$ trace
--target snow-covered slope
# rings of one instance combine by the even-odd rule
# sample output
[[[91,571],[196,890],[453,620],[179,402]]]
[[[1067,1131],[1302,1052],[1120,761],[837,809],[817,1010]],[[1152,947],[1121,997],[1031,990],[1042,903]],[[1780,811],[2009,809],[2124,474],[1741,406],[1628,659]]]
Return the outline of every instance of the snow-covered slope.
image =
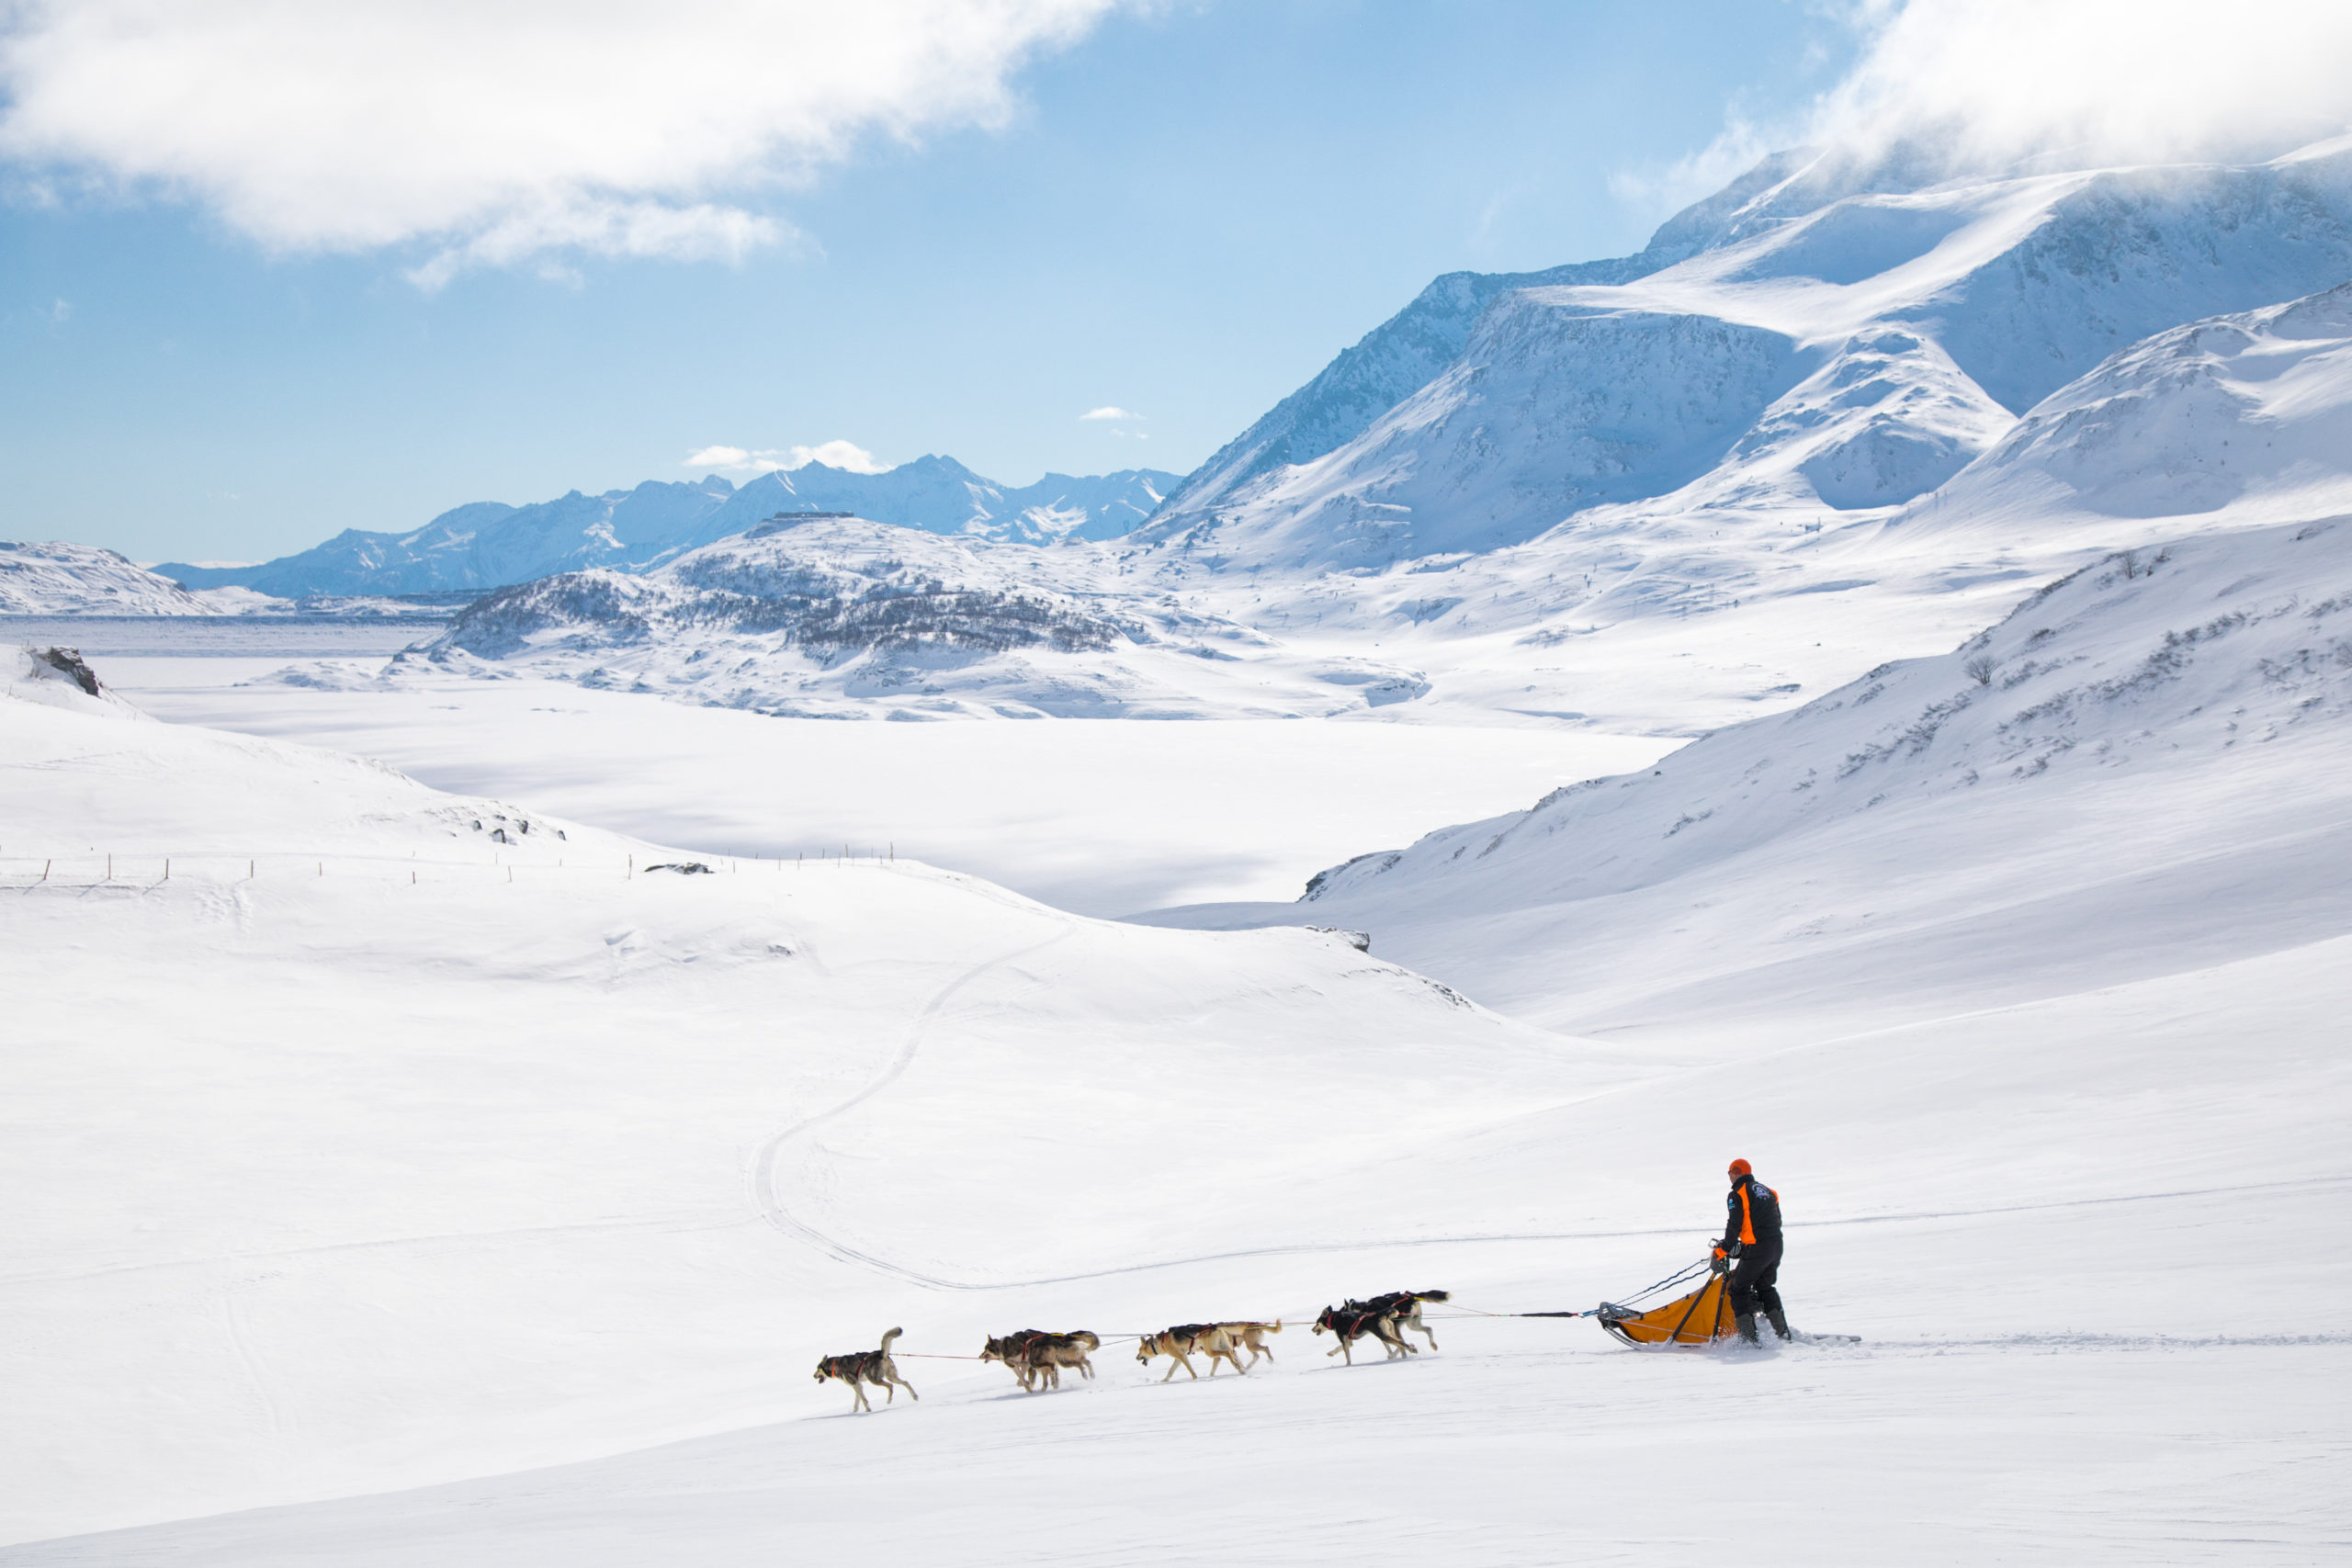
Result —
[[[1486,1013],[1338,938],[1303,931],[1200,936],[1083,920],[909,861],[782,867],[656,849],[502,801],[441,795],[359,758],[0,697],[0,795],[7,801],[0,970],[9,1001],[0,1330],[0,1540],[472,1474],[743,1424],[800,1407],[817,1348],[872,1338],[885,1292],[999,1287],[1071,1268],[1125,1269],[1228,1247],[1342,1241],[1416,1223],[1376,1190],[1298,1212],[1251,1201],[1279,1168],[1336,1168],[1626,1080],[1623,1063]]]
[[[2178,671],[2138,693],[2142,628],[2213,621],[2209,559],[2182,547],[2044,599],[2053,637],[1990,638],[1996,668],[1890,671],[1876,696],[1775,729],[1777,760],[1870,746],[1879,716],[1974,691],[1916,758],[1899,743],[1837,781],[1804,854],[1677,891],[1566,932],[1524,900],[1485,927],[1488,946],[1556,984],[1665,997],[1691,982],[1692,924],[1735,952],[1769,906],[1853,887],[1852,928],[1905,912],[1879,888],[2083,889],[2070,914],[2125,956],[2022,998],[2002,976],[2054,926],[2027,903],[2009,942],[1906,945],[1824,931],[1850,961],[1797,986],[1754,964],[1627,1050],[1531,1032],[1325,933],[1161,931],[1080,920],[906,862],[786,867],[662,851],[309,750],[0,700],[0,793],[9,802],[0,975],[11,998],[0,1210],[0,1478],[7,1539],[178,1520],[0,1550],[6,1563],[753,1563],[816,1555],[943,1563],[1297,1562],[1437,1551],[1475,1562],[1973,1562],[2011,1546],[2068,1562],[2318,1562],[2342,1532],[2332,1477],[2352,1452],[2338,1397],[2352,1349],[2329,1315],[2352,1279],[2330,1235],[2346,1192],[2343,926],[2312,891],[2332,873],[2336,673],[2260,674],[2341,618],[2316,600],[2190,640]],[[1584,1307],[1653,1280],[1702,1250],[1729,1154],[1755,1159],[1792,1219],[1781,1286],[1799,1325],[1862,1333],[1862,1345],[1675,1358],[1616,1350],[1588,1324],[1448,1314]],[[1249,1378],[1159,1384],[1112,1337],[1091,1381],[1027,1399],[971,1356],[984,1335],[1032,1324],[1118,1334],[1227,1315],[1292,1320]],[[1803,837],[1732,736],[1632,790],[1612,821],[1636,861]],[[1432,1350],[1399,1365],[1340,1366],[1302,1321],[1340,1296],[1409,1285],[1452,1289]],[[2000,682],[2038,664],[2004,698],[2046,711],[2019,732],[2079,741],[2011,792],[2093,778],[2032,835],[1989,813]],[[2188,822],[2152,760],[2199,738],[2155,697],[2194,687],[2224,759],[2254,760],[2195,840],[2143,841]],[[809,1364],[891,1327],[921,1399],[854,1419]],[[2232,569],[2332,581],[2344,559],[2338,531],[2235,540]],[[1613,874],[1538,815],[1479,865],[1565,853],[1588,880]],[[1407,874],[1441,912],[1484,894],[1432,855]],[[2196,886],[2146,876],[2195,855],[2236,872]],[[1948,776],[1941,748],[1973,734],[1980,783]],[[2154,733],[2119,763],[2094,754],[2133,719]],[[2268,941],[2233,942],[2268,877]],[[1856,1029],[1883,988],[1910,1021]]]
[[[975,473],[951,458],[930,455],[876,474],[838,470],[819,463],[763,476],[740,488],[715,475],[692,483],[654,481],[592,496],[575,491],[553,501],[519,507],[481,502],[455,508],[411,534],[347,530],[311,550],[251,567],[220,569],[168,563],[160,570],[193,588],[250,586],[285,597],[318,594],[392,594],[500,587],[586,567],[643,571],[702,544],[743,531],[780,512],[844,510],[909,528],[1029,543],[1111,538],[1127,532],[1157,508],[1175,476],[1143,468],[1080,478],[1050,473],[1028,487],[1005,487]]]
[[[1370,930],[1378,946],[1487,1001],[1580,1032],[1693,1038],[1755,1032],[1758,1007],[1804,1017],[1803,1032],[1881,1026],[1962,1006],[2007,1004],[2352,935],[2352,896],[2342,874],[2352,819],[2352,523],[2337,519],[2190,538],[2109,558],[2034,595],[2003,622],[1944,656],[1892,663],[1793,711],[1716,732],[1637,774],[1563,787],[1526,812],[1436,831],[1408,849],[1366,855],[1317,876],[1303,908],[1180,911],[1159,919],[1203,923],[1308,918]]]
[[[2299,300],[2190,323],[2150,337],[2040,402],[1992,449],[1900,525],[1907,532],[1931,537],[2038,528],[2053,535],[2101,519],[2258,517],[2352,509],[2352,284]]]
[[[700,704],[808,716],[1292,716],[1356,712],[1416,697],[1427,685],[1415,671],[1361,655],[1283,656],[1274,641],[1230,618],[1195,614],[1172,593],[1136,590],[1096,547],[989,545],[848,518],[794,524],[786,517],[691,552],[643,577],[605,570],[565,574],[487,596],[464,611],[422,657],[443,666],[526,670],[600,686],[661,693]]]
[[[65,542],[0,542],[0,615],[200,615],[239,613],[271,604],[245,592],[230,598],[191,593],[177,581],[139,567],[113,550]]]

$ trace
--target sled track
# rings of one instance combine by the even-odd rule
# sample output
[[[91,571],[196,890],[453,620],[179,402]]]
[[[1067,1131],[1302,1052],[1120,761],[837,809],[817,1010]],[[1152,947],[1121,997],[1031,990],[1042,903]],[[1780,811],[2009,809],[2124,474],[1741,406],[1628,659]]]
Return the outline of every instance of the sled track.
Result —
[[[780,1194],[777,1172],[781,1155],[788,1145],[811,1130],[858,1107],[896,1082],[915,1059],[926,1032],[962,991],[997,970],[1034,955],[1068,939],[1078,930],[1076,921],[1065,919],[1060,930],[1041,941],[1028,943],[977,964],[946,984],[930,998],[911,1024],[892,1060],[872,1082],[842,1102],[793,1124],[770,1137],[758,1150],[752,1169],[752,1199],[763,1220],[779,1232],[818,1248],[837,1259],[932,1289],[975,1290],[998,1288],[999,1282],[957,1281],[932,1276],[873,1256],[820,1233],[789,1213]]]

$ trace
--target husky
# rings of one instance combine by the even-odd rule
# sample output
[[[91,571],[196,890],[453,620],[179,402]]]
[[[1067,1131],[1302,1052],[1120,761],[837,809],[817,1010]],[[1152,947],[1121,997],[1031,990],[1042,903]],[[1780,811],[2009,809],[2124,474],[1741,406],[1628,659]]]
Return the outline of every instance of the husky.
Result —
[[[1398,1330],[1408,1329],[1425,1336],[1431,1349],[1439,1348],[1432,1331],[1422,1322],[1421,1306],[1424,1302],[1447,1302],[1451,1293],[1442,1290],[1426,1291],[1387,1292],[1362,1302],[1351,1300],[1344,1303],[1342,1311],[1367,1311],[1384,1314],[1389,1317],[1393,1327]]]
[[[1158,1354],[1171,1357],[1171,1364],[1162,1382],[1170,1381],[1179,1365],[1196,1380],[1199,1376],[1189,1358],[1196,1350],[1210,1359],[1212,1379],[1220,1360],[1230,1363],[1238,1375],[1247,1375],[1236,1351],[1236,1340],[1225,1325],[1210,1324],[1175,1325],[1161,1333],[1142,1337],[1136,1359],[1146,1364]]]
[[[826,1357],[819,1361],[814,1380],[840,1379],[852,1388],[854,1398],[853,1412],[871,1411],[863,1385],[881,1386],[887,1389],[886,1403],[894,1403],[896,1386],[907,1387],[912,1399],[920,1400],[912,1385],[899,1376],[890,1353],[890,1346],[904,1331],[895,1326],[882,1337],[879,1349]]]
[[[1024,1392],[1035,1392],[1042,1388],[1059,1388],[1059,1369],[1075,1367],[1085,1379],[1094,1375],[1088,1355],[1102,1345],[1099,1337],[1088,1330],[1058,1335],[1033,1329],[988,1339],[978,1359],[1001,1361],[1012,1371]]]
[[[1314,1334],[1333,1333],[1340,1342],[1337,1348],[1327,1355],[1345,1355],[1348,1364],[1352,1366],[1352,1344],[1368,1336],[1379,1340],[1390,1359],[1417,1353],[1397,1333],[1395,1323],[1399,1312],[1373,1310],[1361,1303],[1352,1303],[1341,1307],[1326,1306],[1313,1325]]]
[[[1283,1326],[1281,1323],[1234,1322],[1216,1325],[1238,1348],[1246,1348],[1250,1354],[1250,1366],[1254,1367],[1261,1358],[1270,1360],[1274,1359],[1271,1348],[1265,1345],[1262,1336],[1268,1333],[1281,1333]]]

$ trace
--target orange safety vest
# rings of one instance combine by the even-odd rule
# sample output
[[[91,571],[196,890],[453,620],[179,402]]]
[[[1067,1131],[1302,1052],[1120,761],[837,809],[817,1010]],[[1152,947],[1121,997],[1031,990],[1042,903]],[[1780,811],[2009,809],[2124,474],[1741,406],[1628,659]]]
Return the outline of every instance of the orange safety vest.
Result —
[[[1743,1245],[1754,1245],[1757,1239],[1754,1234],[1747,1184],[1743,1183],[1736,1190],[1740,1201],[1741,1215],[1741,1225],[1739,1238]]]

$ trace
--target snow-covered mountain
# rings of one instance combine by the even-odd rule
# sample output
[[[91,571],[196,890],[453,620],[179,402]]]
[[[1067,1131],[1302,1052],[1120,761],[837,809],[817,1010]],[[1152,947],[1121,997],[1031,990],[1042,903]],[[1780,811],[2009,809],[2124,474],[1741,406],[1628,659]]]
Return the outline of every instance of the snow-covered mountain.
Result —
[[[2019,413],[2132,342],[2191,320],[2291,299],[2352,279],[2352,141],[2254,165],[2110,169],[1957,179],[1915,190],[1824,155],[1774,159],[1693,215],[1671,222],[1643,255],[1555,274],[1443,280],[1188,479],[1137,541],[1215,567],[1366,569],[1526,542],[1593,508],[1638,502],[1844,512],[1898,503],[1935,488],[2000,438]]]
[[[247,590],[234,589],[215,592],[191,592],[171,578],[139,567],[114,550],[64,542],[0,542],[0,615],[208,615],[239,614],[267,608],[291,609]]]
[[[781,512],[842,510],[908,528],[1031,544],[1118,537],[1156,510],[1176,476],[1143,468],[1081,478],[1052,474],[1027,487],[1002,487],[946,457],[928,456],[874,475],[836,469],[819,463],[763,476],[739,488],[715,474],[693,482],[653,481],[594,496],[577,492],[526,507],[479,502],[453,509],[411,534],[348,530],[310,550],[248,568],[213,569],[167,562],[159,570],[194,589],[236,584],[287,597],[309,594],[387,594],[501,587],[589,567],[644,571],[703,544],[744,531]]]
[[[644,575],[604,570],[563,574],[488,595],[465,610],[418,658],[441,666],[530,672],[784,716],[925,717],[974,716],[1276,717],[1357,712],[1418,696],[1427,685],[1417,671],[1367,656],[1291,652],[1235,619],[1194,612],[1177,595],[1125,581],[1107,553],[1093,546],[1022,547],[934,535],[862,519],[779,520],[690,552]],[[405,655],[387,673],[393,680],[414,662]]]

